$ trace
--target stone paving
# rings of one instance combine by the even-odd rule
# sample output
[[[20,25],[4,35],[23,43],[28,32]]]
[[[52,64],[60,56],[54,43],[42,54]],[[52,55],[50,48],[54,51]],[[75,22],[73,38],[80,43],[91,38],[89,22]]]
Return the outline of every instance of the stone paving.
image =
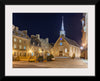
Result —
[[[82,59],[77,59],[63,58],[56,58],[56,60],[55,61],[41,62],[38,63],[32,62],[19,61],[13,62],[13,67],[16,68],[87,68],[88,66],[87,62],[86,64]]]

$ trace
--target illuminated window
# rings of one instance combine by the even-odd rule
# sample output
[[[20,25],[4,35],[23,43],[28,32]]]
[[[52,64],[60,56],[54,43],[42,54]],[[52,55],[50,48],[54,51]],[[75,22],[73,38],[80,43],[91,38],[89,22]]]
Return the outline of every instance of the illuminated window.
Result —
[[[20,55],[21,57],[21,53],[20,51]]]
[[[84,26],[84,20],[82,20],[82,26]]]
[[[19,47],[20,50],[22,48],[20,44]]]
[[[24,49],[26,49],[26,46],[24,46]]]
[[[14,52],[14,56],[16,56],[16,52]]]
[[[21,43],[21,40],[19,40],[19,43]]]
[[[59,39],[62,40],[62,38]]]
[[[32,51],[32,55],[33,57],[33,53]]]
[[[62,45],[62,42],[60,42],[60,45]]]
[[[84,32],[86,32],[86,25],[84,28]]]
[[[26,56],[26,53],[24,53],[24,56]]]
[[[14,48],[16,48],[16,44],[14,44]]]
[[[14,42],[16,42],[16,40],[18,39],[14,38]]]
[[[67,48],[65,48],[65,53],[67,53]]]

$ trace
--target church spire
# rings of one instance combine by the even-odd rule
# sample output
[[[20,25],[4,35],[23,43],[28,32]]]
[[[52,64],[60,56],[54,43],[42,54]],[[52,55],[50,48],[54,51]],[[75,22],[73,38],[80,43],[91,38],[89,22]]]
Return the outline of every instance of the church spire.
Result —
[[[63,21],[64,21],[64,17],[62,16],[62,22],[60,34],[61,35],[65,36],[64,26],[64,22]]]
[[[62,15],[62,25],[61,30],[64,30],[64,26],[63,17]]]

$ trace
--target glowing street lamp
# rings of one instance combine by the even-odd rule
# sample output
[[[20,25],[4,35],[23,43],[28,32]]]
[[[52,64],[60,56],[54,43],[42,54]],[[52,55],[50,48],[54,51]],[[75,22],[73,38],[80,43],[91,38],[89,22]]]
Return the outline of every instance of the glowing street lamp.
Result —
[[[29,50],[30,53],[32,53],[32,50]]]
[[[86,44],[82,44],[83,48],[85,45]]]
[[[80,49],[83,50],[83,47],[81,45]]]

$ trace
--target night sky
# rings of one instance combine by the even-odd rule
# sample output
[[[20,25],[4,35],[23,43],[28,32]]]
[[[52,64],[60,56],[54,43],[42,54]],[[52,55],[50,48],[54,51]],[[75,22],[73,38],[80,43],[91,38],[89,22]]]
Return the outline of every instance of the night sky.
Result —
[[[40,34],[40,37],[43,38],[47,38],[47,37],[49,38],[49,42],[51,43],[55,43],[58,38],[60,33],[59,33],[61,28],[62,16],[64,17],[64,28],[66,33],[66,37],[70,38],[70,39],[74,40],[79,44],[81,43],[82,31],[81,33],[82,27],[81,20],[83,16],[82,17],[82,13],[13,13],[13,25],[18,26],[19,28],[19,30],[27,30],[28,32],[29,38],[33,33],[33,35]]]

